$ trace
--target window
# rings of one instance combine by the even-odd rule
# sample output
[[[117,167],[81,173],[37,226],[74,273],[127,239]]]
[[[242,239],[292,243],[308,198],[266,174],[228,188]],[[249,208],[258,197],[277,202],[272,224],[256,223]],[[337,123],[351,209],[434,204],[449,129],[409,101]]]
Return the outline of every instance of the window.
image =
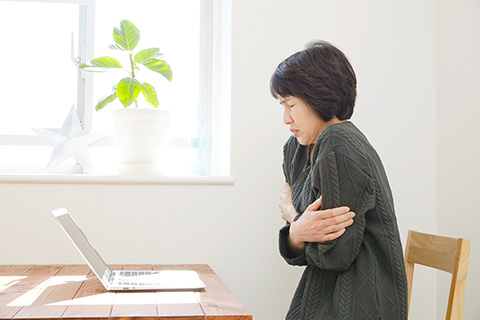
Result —
[[[98,112],[93,110],[97,101],[106,94],[118,78],[108,74],[93,74],[78,69],[78,64],[99,56],[113,54],[107,47],[113,43],[112,32],[122,19],[131,20],[142,33],[138,48],[160,47],[166,61],[171,65],[174,77],[172,83],[158,77],[148,81],[155,85],[161,105],[172,111],[169,157],[169,175],[229,175],[229,110],[229,63],[228,4],[225,0],[186,0],[180,1],[158,0],[8,0],[0,3],[0,27],[3,43],[0,53],[0,68],[5,76],[0,78],[2,99],[0,105],[0,172],[21,173],[42,173],[49,161],[53,148],[31,128],[60,128],[74,103],[85,130],[104,133],[103,137],[88,148],[97,173],[116,174],[116,165],[111,111],[122,106],[117,102]],[[83,173],[82,167],[71,158],[55,168],[53,173]]]

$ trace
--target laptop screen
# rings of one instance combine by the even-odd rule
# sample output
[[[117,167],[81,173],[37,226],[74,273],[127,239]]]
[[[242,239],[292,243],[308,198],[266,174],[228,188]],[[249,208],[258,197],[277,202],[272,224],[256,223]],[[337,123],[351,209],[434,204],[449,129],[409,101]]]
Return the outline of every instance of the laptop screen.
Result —
[[[98,278],[102,280],[103,283],[108,282],[111,271],[80,229],[69,213],[64,207],[59,209],[53,210],[51,212],[80,252],[84,259],[90,267],[96,274]]]

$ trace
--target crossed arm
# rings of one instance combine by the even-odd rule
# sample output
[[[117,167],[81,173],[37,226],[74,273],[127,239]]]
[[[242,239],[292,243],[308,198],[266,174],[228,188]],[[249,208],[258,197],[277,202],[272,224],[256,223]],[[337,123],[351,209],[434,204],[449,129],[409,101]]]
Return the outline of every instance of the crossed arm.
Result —
[[[299,218],[295,222],[295,218],[298,214],[292,203],[291,196],[291,188],[287,182],[284,186],[284,191],[280,197],[280,202],[279,206],[282,213],[282,218],[291,224],[288,241],[291,249],[294,253],[299,253],[304,250],[306,242],[323,242],[333,240],[339,237],[345,232],[345,228],[353,224],[353,218],[356,214],[351,211],[349,207],[344,206],[325,210],[319,210],[322,204],[322,197],[313,202]]]
[[[288,263],[294,265],[312,265],[323,269],[335,271],[346,271],[355,260],[359,253],[363,242],[366,225],[366,213],[374,209],[376,201],[376,188],[374,180],[369,174],[368,164],[360,160],[354,161],[344,155],[330,152],[317,160],[313,169],[316,173],[313,177],[312,187],[317,193],[322,195],[322,207],[331,210],[319,210],[319,204],[314,202],[309,208],[291,224],[286,226],[280,230],[280,252]],[[350,220],[345,217],[347,208],[342,211],[342,203],[355,211],[355,223],[348,227],[344,227],[343,222]],[[285,196],[285,218],[290,219],[293,214],[289,209],[290,196],[287,188]],[[307,232],[309,227],[314,230],[318,238],[309,237]],[[314,228],[316,223],[318,227]]]

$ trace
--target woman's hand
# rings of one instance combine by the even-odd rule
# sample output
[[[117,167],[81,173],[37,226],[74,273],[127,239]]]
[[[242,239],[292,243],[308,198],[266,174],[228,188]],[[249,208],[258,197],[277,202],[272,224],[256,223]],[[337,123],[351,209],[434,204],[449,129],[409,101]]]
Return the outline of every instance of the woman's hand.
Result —
[[[353,217],[356,215],[346,206],[317,211],[321,207],[322,199],[321,197],[311,204],[298,220],[292,223],[290,227],[289,242],[292,248],[297,254],[304,250],[305,242],[323,242],[333,240],[339,237],[345,232],[345,228],[353,224]]]
[[[291,189],[288,183],[284,183],[284,192],[281,194],[280,199],[279,207],[281,211],[282,215],[282,219],[283,219],[291,223],[293,223],[294,219],[298,214],[298,213],[295,209],[292,203],[291,193]]]

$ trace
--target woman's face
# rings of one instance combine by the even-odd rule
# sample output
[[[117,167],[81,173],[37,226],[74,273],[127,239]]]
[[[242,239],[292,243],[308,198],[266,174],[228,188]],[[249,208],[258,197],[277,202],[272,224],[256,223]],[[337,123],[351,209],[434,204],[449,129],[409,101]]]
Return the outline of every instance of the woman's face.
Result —
[[[288,96],[280,99],[280,103],[284,106],[284,115],[283,119],[284,123],[290,127],[290,130],[301,145],[309,145],[314,144],[324,128],[325,122],[317,116],[311,108],[304,103],[302,99],[292,96]]]

